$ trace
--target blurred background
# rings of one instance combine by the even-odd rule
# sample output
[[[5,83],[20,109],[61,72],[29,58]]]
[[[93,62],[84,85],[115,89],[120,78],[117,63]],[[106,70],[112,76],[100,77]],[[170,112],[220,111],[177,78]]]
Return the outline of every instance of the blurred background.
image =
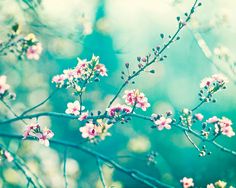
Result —
[[[43,52],[40,61],[18,60],[12,55],[0,56],[0,75],[6,74],[12,89],[17,95],[16,100],[12,102],[12,106],[18,114],[26,109],[35,105],[47,97],[56,88],[51,82],[53,75],[62,73],[63,69],[74,67],[77,63],[77,57],[90,59],[93,53],[100,56],[100,62],[106,65],[109,77],[101,79],[101,82],[90,85],[85,96],[85,105],[90,111],[103,110],[114,95],[122,82],[120,76],[126,62],[130,62],[132,67],[137,68],[136,56],[144,56],[154,47],[164,42],[159,38],[160,33],[172,34],[176,31],[177,25],[176,16],[182,16],[191,6],[193,1],[175,0],[79,0],[31,0],[0,0],[0,40],[4,40],[6,34],[14,23],[19,23],[23,34],[34,33],[41,42],[43,47]],[[163,113],[171,109],[177,117],[182,108],[191,108],[198,104],[198,98],[199,86],[201,79],[214,73],[223,73],[231,80],[226,90],[217,94],[217,104],[207,104],[198,110],[208,118],[214,115],[221,117],[226,116],[236,123],[236,80],[235,55],[236,47],[235,0],[215,0],[213,1],[203,1],[203,6],[199,8],[193,17],[191,22],[180,35],[181,40],[172,45],[165,53],[168,57],[164,62],[155,65],[156,74],[144,74],[137,79],[136,84],[126,87],[131,89],[138,88],[144,92],[149,99],[152,107],[144,114],[149,115],[153,112],[158,113]],[[211,145],[207,145],[208,150],[212,152],[211,156],[199,157],[197,152],[181,131],[175,128],[159,132],[151,128],[150,123],[139,119],[134,119],[129,123],[124,125],[118,124],[112,127],[112,136],[96,145],[89,143],[82,144],[110,157],[126,167],[142,171],[176,187],[180,187],[179,180],[185,176],[194,178],[195,186],[200,187],[220,179],[226,181],[230,185],[236,185],[236,161],[234,156],[220,151]],[[1,143],[5,144],[11,150],[18,153],[26,162],[30,169],[38,175],[48,187],[64,187],[63,170],[63,156],[64,148],[53,145],[49,148],[33,142],[0,138]],[[99,177],[95,159],[78,150],[68,149],[68,159],[67,166],[69,187],[74,188],[102,187]],[[43,117],[38,120],[43,126],[47,126],[54,131],[56,139],[64,140],[80,144],[83,140],[79,131],[80,123],[74,120]],[[0,187],[25,187],[26,181],[18,171],[9,163],[0,163]],[[127,176],[103,164],[103,169],[107,185],[117,187],[146,187]],[[65,111],[67,103],[76,100],[70,92],[62,89],[47,103],[34,112],[50,111],[61,112]],[[7,125],[1,126],[0,131],[22,134],[25,126],[20,122]],[[217,141],[226,147],[236,150],[235,138],[222,137]],[[152,151],[157,152],[156,165],[148,165],[146,155]],[[11,116],[1,104],[0,109],[0,117]],[[202,145],[198,139],[193,138],[196,143]],[[120,97],[117,102],[123,102]]]

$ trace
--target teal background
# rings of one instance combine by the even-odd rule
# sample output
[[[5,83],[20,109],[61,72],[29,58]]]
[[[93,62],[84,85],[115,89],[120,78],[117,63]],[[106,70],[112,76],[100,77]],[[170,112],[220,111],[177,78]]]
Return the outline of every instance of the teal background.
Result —
[[[22,32],[26,34],[30,32],[34,32],[42,43],[44,50],[42,56],[38,62],[24,60],[19,62],[11,56],[0,57],[0,75],[4,74],[8,76],[8,82],[17,95],[16,101],[12,102],[12,107],[19,113],[46,98],[56,88],[51,82],[53,75],[62,73],[63,69],[74,67],[78,57],[90,59],[93,54],[100,56],[100,62],[106,65],[109,77],[101,79],[101,82],[91,84],[85,96],[86,107],[92,111],[104,109],[121,84],[120,73],[124,68],[125,62],[130,62],[132,68],[137,68],[136,57],[145,55],[154,47],[163,43],[159,36],[160,33],[173,34],[177,28],[176,16],[181,15],[191,7],[192,1],[148,0],[134,0],[80,1],[70,0],[58,2],[54,0],[34,2],[35,9],[30,8],[22,1],[10,1],[2,0],[0,4],[0,39],[2,40],[12,24],[18,21],[22,26]],[[198,98],[199,85],[202,78],[222,71],[231,79],[226,90],[216,94],[217,103],[205,105],[197,110],[205,115],[205,119],[215,115],[220,117],[225,116],[236,122],[236,81],[235,73],[229,67],[235,60],[235,43],[236,29],[234,8],[236,4],[235,0],[221,1],[203,1],[203,6],[198,9],[191,22],[180,34],[181,40],[173,44],[165,53],[169,57],[165,61],[154,65],[157,74],[143,73],[136,81],[136,85],[129,85],[126,89],[138,88],[145,93],[151,104],[151,108],[142,114],[149,115],[154,112],[163,113],[168,110],[172,110],[177,117],[182,108],[190,109],[199,103]],[[206,144],[208,149],[213,154],[205,157],[199,157],[197,152],[185,137],[182,131],[176,128],[160,131],[151,128],[151,123],[138,119],[134,119],[126,125],[117,124],[111,128],[112,135],[97,145],[86,143],[82,144],[111,157],[127,167],[134,168],[153,176],[176,187],[180,187],[179,180],[185,177],[193,177],[196,187],[203,187],[220,179],[226,181],[230,185],[236,185],[236,162],[235,157],[221,151],[210,144]],[[64,148],[52,145],[50,149],[36,143],[19,141],[7,139],[1,139],[1,143],[5,143],[12,151],[17,151],[32,169],[37,174],[43,179],[48,187],[63,187],[64,183],[62,169]],[[96,160],[83,152],[69,149],[68,154],[68,171],[69,187],[102,187],[98,175]],[[79,144],[83,141],[79,131],[80,123],[75,120],[43,117],[38,120],[43,125],[48,126],[54,131],[56,139],[64,140]],[[62,89],[46,104],[34,112],[48,111],[65,112],[66,104],[76,99],[69,91]],[[0,165],[0,187],[25,187],[25,182],[20,173],[13,170],[11,164]],[[145,187],[129,177],[104,165],[103,169],[108,184],[117,187]],[[17,122],[10,125],[5,125],[1,127],[0,131],[22,134],[24,128],[22,123]],[[219,143],[236,151],[235,138],[222,137],[217,139]],[[145,157],[150,150],[158,152],[156,166],[148,166]],[[218,59],[213,50],[220,46],[227,48],[227,59]],[[84,22],[91,25],[91,34],[84,33]],[[7,113],[3,106],[0,106],[0,116],[2,120]],[[196,38],[196,33],[200,35],[205,42],[202,46]],[[129,158],[118,158],[119,155],[133,155]],[[208,48],[213,54],[209,57],[206,52]],[[194,141],[201,146],[201,142],[193,137]],[[122,102],[122,94],[117,101]],[[198,125],[194,127],[199,130]]]

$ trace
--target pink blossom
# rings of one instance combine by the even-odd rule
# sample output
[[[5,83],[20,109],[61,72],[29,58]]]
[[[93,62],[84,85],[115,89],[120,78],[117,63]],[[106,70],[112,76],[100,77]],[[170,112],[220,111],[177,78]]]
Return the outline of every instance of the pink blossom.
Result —
[[[208,188],[215,188],[214,184],[210,183],[212,184],[208,184],[207,187]]]
[[[75,70],[73,69],[68,69],[63,71],[65,78],[69,80],[70,81],[72,81],[74,79],[75,75]]]
[[[146,111],[147,108],[150,107],[150,103],[149,105],[148,100],[145,96],[144,93],[140,92],[138,89],[135,89],[131,90],[127,90],[125,91],[125,95],[123,97],[125,100],[126,104],[134,106],[135,104],[135,107],[140,108],[144,111]]]
[[[84,106],[80,107],[80,106],[80,102],[76,100],[76,101],[72,103],[73,102],[71,102],[67,104],[67,108],[65,112],[68,114],[79,115],[80,113],[80,109],[81,107],[81,110],[83,110],[86,108]]]
[[[160,130],[160,131],[164,129],[164,128],[169,129],[171,129],[171,125],[170,125],[172,121],[172,119],[170,118],[166,118],[163,116],[161,117],[159,118],[161,119],[159,119],[154,122],[157,126],[158,130]]]
[[[219,120],[219,123],[221,127],[227,127],[232,125],[232,121],[229,119],[225,117],[221,117],[223,118]]]
[[[114,106],[107,109],[108,115],[114,117],[114,116],[118,116],[123,113],[127,113],[125,114],[131,113],[132,110],[129,106],[117,104],[117,105]]]
[[[27,126],[26,130],[24,132],[23,137],[24,135],[23,139],[25,139],[29,136],[32,136],[37,138],[39,142],[40,143],[46,146],[49,146],[49,139],[51,139],[54,135],[54,134],[50,129],[46,128],[45,127],[43,131],[42,131],[40,126],[38,122],[34,123],[31,123],[31,124]]]
[[[35,136],[35,133],[39,131],[40,127],[38,123],[33,123],[29,125],[28,125],[25,131],[24,130],[23,139],[25,139],[29,136]]]
[[[79,116],[78,120],[82,121],[86,119],[87,118],[89,113],[88,112],[88,111],[81,113],[80,118]]]
[[[28,59],[40,60],[39,59],[42,52],[42,47],[41,43],[37,43],[37,44],[30,46],[27,50],[26,55]]]
[[[219,180],[216,182],[215,181],[215,186],[221,188],[226,188],[227,183],[223,181]]]
[[[107,76],[107,70],[105,66],[106,65],[101,64],[97,64],[95,67],[95,71],[98,71],[101,76]]]
[[[209,77],[205,78],[201,81],[200,86],[200,88],[209,87],[213,82],[214,81],[213,78]]]
[[[198,114],[195,114],[196,119],[200,121],[203,121],[201,120],[205,117],[200,113],[196,113]]]
[[[183,188],[189,188],[194,186],[194,183],[192,178],[189,178],[185,177],[181,180],[180,181],[182,184]]]
[[[52,82],[55,83],[60,87],[63,85],[66,78],[64,74],[60,74],[62,75],[57,75],[52,78]]]
[[[233,130],[231,126],[223,126],[225,127],[221,127],[221,131],[223,135],[225,135],[229,137],[235,136],[235,132]]]
[[[96,137],[98,133],[97,129],[97,126],[91,122],[89,122],[84,125],[86,126],[80,127],[80,129],[79,129],[82,134],[83,139],[84,138],[88,138],[91,139],[95,137],[95,135]]]
[[[218,117],[214,116],[210,118],[205,122],[210,123],[214,123],[218,122],[219,118],[218,120]]]
[[[212,74],[212,79],[213,79],[219,83],[219,84],[228,83],[228,81],[227,77],[226,77],[222,74],[214,74],[213,76]]]
[[[42,133],[37,133],[36,135],[39,140],[39,144],[40,143],[48,147],[49,145],[49,139],[51,139],[54,135],[54,133],[49,129],[47,128],[46,127]]]
[[[7,151],[5,149],[4,154],[8,162],[12,162],[14,159],[12,155]]]
[[[4,75],[2,76],[0,76],[0,95],[5,93],[10,87],[6,82],[7,77]]]

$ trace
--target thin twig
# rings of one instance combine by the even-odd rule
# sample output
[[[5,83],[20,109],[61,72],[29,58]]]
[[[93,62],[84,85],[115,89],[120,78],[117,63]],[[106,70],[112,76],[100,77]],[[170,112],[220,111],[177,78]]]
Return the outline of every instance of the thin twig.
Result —
[[[67,149],[69,148],[65,147],[64,152],[64,157],[63,172],[64,180],[65,184],[65,188],[68,188],[67,171],[66,169],[67,155]]]
[[[99,158],[97,158],[97,163],[99,172],[99,176],[103,186],[103,188],[107,188],[104,177],[102,169],[101,162]]]
[[[44,104],[55,95],[57,91],[60,91],[58,90],[54,90],[48,97],[38,104],[34,106],[33,107],[26,110],[20,115],[23,116],[28,113],[43,105]]]

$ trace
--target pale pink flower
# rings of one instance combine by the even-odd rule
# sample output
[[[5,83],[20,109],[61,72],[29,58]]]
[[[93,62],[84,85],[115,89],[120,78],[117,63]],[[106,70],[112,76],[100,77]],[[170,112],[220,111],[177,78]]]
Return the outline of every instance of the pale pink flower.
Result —
[[[114,117],[114,116],[118,116],[124,113],[126,114],[131,113],[132,110],[129,106],[117,104],[117,105],[114,106],[107,109],[108,115]]]
[[[215,123],[219,121],[218,117],[214,116],[205,121],[208,123]]]
[[[71,102],[67,104],[67,108],[65,112],[68,114],[79,115],[80,114],[80,110],[84,110],[86,108],[84,106],[80,107],[80,102],[76,100],[76,101],[72,103],[73,102]]]
[[[91,122],[89,122],[84,125],[86,126],[80,127],[80,129],[79,129],[82,134],[83,139],[84,138],[87,138],[92,139],[97,136],[98,132],[97,131],[97,126]]]
[[[192,178],[189,178],[185,177],[181,180],[180,181],[182,184],[183,188],[189,188],[194,186],[194,183]]]
[[[4,75],[2,76],[0,76],[0,95],[5,93],[10,87],[6,82],[7,77]]]
[[[37,43],[37,44],[30,46],[27,50],[26,55],[28,59],[40,60],[39,59],[42,52],[42,45],[41,43]]]
[[[25,139],[29,136],[35,136],[35,133],[39,131],[40,129],[40,127],[38,123],[31,123],[33,124],[29,124],[26,128],[26,129],[23,134],[23,139]]]
[[[134,106],[135,104],[135,107],[140,108],[144,111],[146,111],[147,108],[150,107],[150,103],[149,105],[148,100],[145,96],[144,93],[140,92],[138,89],[135,89],[131,90],[127,90],[125,91],[125,95],[123,97],[125,100],[126,104]]]
[[[207,187],[208,188],[215,188],[214,184],[210,183],[212,184],[208,184]]]
[[[88,112],[88,111],[81,113],[80,118],[79,116],[78,120],[82,121],[86,119],[87,118],[89,113]]]
[[[208,78],[205,78],[201,81],[200,86],[200,88],[208,87],[213,83],[214,79],[210,77],[206,77]]]
[[[198,114],[195,114],[196,119],[200,121],[202,121],[204,117],[201,113],[196,113]]]
[[[231,126],[232,125],[232,121],[229,119],[225,117],[221,117],[223,118],[219,120],[219,122],[220,126],[225,127]]]
[[[98,64],[96,65],[94,70],[100,72],[98,73],[102,76],[107,76],[107,70],[105,66],[106,65],[100,64]]]
[[[166,118],[163,116],[161,117],[159,118],[161,119],[159,119],[154,122],[157,126],[158,130],[160,130],[160,131],[164,129],[164,128],[169,129],[171,129],[171,125],[170,125],[172,121],[172,119],[170,118]]]
[[[60,74],[62,75],[57,75],[52,78],[52,82],[57,84],[61,87],[63,85],[66,78],[64,74]]]
[[[12,155],[7,151],[5,149],[4,154],[8,162],[12,162],[14,159]]]
[[[65,78],[69,80],[70,81],[72,81],[74,79],[75,75],[75,70],[73,69],[67,69],[63,71]]]
[[[39,144],[40,143],[48,147],[49,145],[49,139],[51,139],[54,135],[54,133],[49,129],[47,128],[46,127],[42,133],[37,133],[36,136],[39,140]]]
[[[223,181],[220,180],[216,182],[215,185],[216,186],[220,188],[226,188],[227,183]]]
[[[223,135],[225,135],[229,137],[235,136],[235,132],[233,130],[231,126],[223,126],[225,127],[221,127],[221,131]]]
[[[227,77],[226,77],[222,74],[216,74],[212,75],[212,78],[220,84],[224,83],[228,83],[228,81]]]

